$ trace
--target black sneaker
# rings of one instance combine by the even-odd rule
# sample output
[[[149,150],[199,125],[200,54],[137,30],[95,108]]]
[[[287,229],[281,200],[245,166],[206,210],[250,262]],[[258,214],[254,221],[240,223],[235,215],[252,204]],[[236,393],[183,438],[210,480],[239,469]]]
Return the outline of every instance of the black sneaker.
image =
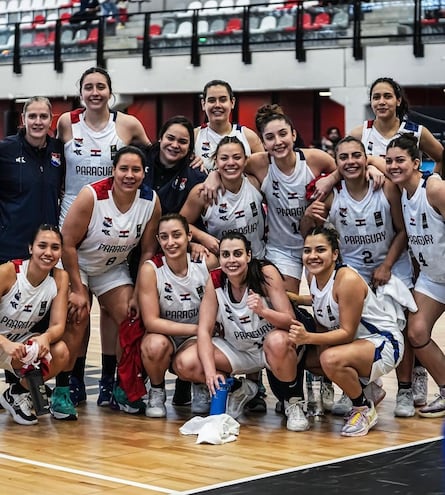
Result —
[[[177,378],[175,384],[175,390],[174,395],[172,400],[172,404],[176,406],[186,406],[190,405],[192,401],[191,394],[191,383]]]
[[[38,423],[38,419],[32,410],[33,406],[31,396],[29,392],[19,393],[14,393],[15,388],[15,384],[13,384],[0,395],[0,403],[12,416],[15,422],[22,425],[33,425]]]
[[[261,391],[259,390],[256,396],[252,399],[245,405],[245,409],[246,409],[250,412],[260,413],[264,413],[267,412],[267,406],[266,402],[262,396]]]

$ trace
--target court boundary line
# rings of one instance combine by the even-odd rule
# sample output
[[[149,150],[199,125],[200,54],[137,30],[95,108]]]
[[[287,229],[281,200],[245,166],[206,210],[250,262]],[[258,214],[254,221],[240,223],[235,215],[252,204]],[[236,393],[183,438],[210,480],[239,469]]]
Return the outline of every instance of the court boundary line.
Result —
[[[101,474],[68,467],[60,465],[47,463],[26,458],[19,457],[7,454],[0,453],[0,459],[11,460],[9,461],[41,467],[46,469],[69,473],[88,478],[91,478],[116,483],[121,485],[130,486],[147,490],[155,491],[167,494],[171,494],[172,490],[153,485],[138,482],[121,478]]]
[[[272,477],[324,466],[337,463],[340,463],[361,458],[399,450],[419,445],[423,445],[437,441],[443,440],[444,436],[439,436],[437,437],[429,438],[395,446],[391,446],[376,450],[328,460],[299,466],[292,468],[288,468],[258,475],[241,478],[225,482],[210,485],[194,489],[183,491],[176,491],[170,492],[170,495],[191,495],[200,493],[206,491],[230,486],[242,483],[259,480]]]

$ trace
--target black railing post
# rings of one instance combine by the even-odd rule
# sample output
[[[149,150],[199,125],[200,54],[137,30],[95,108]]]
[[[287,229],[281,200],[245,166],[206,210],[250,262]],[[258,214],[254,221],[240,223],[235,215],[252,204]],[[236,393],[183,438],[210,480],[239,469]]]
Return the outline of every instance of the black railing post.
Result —
[[[200,57],[198,49],[199,38],[198,37],[198,10],[194,10],[192,20],[192,28],[191,51],[191,64],[195,67],[200,66]]]
[[[300,62],[306,62],[306,53],[304,47],[304,39],[303,20],[304,8],[302,2],[299,2],[297,6],[296,19],[295,44],[295,53],[296,59]]]
[[[20,24],[21,23],[16,23],[15,26],[14,48],[13,61],[13,72],[16,74],[22,74],[21,60],[20,37],[21,37]]]
[[[152,68],[151,45],[150,31],[151,17],[151,13],[145,13],[144,23],[143,50],[142,56],[143,58],[143,66],[147,69]]]
[[[421,22],[422,16],[422,4],[421,0],[415,0],[414,11],[413,48],[413,53],[415,57],[419,58],[424,57],[424,46],[422,42],[422,26]]]
[[[252,64],[252,59],[249,40],[250,32],[250,6],[244,6],[243,8],[242,43],[242,60],[244,64]]]
[[[97,66],[106,69],[106,61],[104,55],[104,46],[105,26],[106,20],[105,16],[101,16],[99,19],[98,33],[97,50],[97,60],[96,58]]]
[[[61,53],[62,52],[61,37],[62,30],[61,26],[61,21],[59,18],[56,22],[55,33],[54,56],[54,70],[58,73],[63,73],[63,65]]]
[[[363,60],[363,49],[361,41],[361,1],[357,0],[354,0],[353,9],[353,55],[355,60]]]

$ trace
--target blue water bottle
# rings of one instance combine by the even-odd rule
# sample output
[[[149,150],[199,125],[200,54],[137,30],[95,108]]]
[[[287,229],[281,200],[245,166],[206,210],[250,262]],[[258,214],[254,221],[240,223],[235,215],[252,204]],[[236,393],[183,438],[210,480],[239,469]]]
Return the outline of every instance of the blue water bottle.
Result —
[[[211,397],[210,411],[210,415],[216,415],[225,413],[227,404],[228,394],[233,384],[233,378],[229,377],[225,379],[225,383],[219,382],[219,389],[217,389],[215,394]]]

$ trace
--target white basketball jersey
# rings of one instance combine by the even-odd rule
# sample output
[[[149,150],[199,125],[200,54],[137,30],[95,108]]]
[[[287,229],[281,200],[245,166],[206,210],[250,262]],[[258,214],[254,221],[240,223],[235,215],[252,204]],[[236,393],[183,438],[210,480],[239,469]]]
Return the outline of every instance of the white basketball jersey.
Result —
[[[72,139],[64,145],[66,164],[66,171],[65,190],[61,205],[61,225],[70,206],[83,186],[112,175],[112,164],[114,156],[117,150],[125,145],[117,134],[115,122],[117,116],[117,112],[111,112],[108,124],[105,128],[97,132],[88,127],[84,120],[84,109],[79,109],[71,112]]]
[[[238,303],[233,302],[230,297],[227,283],[222,287],[222,269],[212,270],[211,274],[217,297],[218,303],[218,308],[217,321],[220,326],[219,335],[232,344],[237,350],[248,351],[253,348],[258,349],[262,348],[265,337],[270,330],[274,328],[272,324],[249,309],[247,305],[248,289],[244,293],[242,300]],[[271,307],[266,298],[263,298],[263,304],[268,307]]]
[[[441,262],[445,251],[445,225],[444,218],[429,204],[426,193],[426,184],[427,180],[442,180],[439,175],[433,174],[426,179],[422,178],[415,192],[409,200],[405,189],[402,193],[402,208],[405,225],[408,237],[408,244],[414,256],[418,262],[420,269],[428,278],[435,282],[441,283],[445,283],[445,263]]]
[[[219,239],[223,235],[229,231],[235,231],[244,234],[251,244],[252,254],[255,258],[263,259],[265,255],[265,217],[263,212],[262,199],[262,195],[250,182],[246,177],[243,177],[242,185],[240,189],[236,194],[226,190],[223,195],[220,189],[218,192],[218,203],[209,206],[202,218],[208,233]]]
[[[315,177],[306,163],[303,152],[299,149],[296,153],[296,164],[293,172],[289,175],[282,173],[275,163],[274,157],[270,157],[269,169],[261,187],[267,202],[268,246],[274,247],[283,251],[291,249],[301,251],[303,246],[303,238],[300,232],[300,221],[308,205],[306,198],[306,186]]]
[[[192,262],[188,253],[187,255],[188,271],[184,277],[180,277],[174,274],[168,265],[163,255],[158,255],[146,262],[151,264],[155,269],[157,281],[157,287],[159,298],[160,316],[165,319],[177,322],[197,324],[198,322],[199,309],[209,275],[205,262]]]
[[[53,277],[49,275],[44,279],[42,283],[35,287],[29,282],[26,276],[29,264],[29,260],[14,260],[16,271],[16,281],[9,291],[1,298],[0,305],[0,334],[6,336],[9,340],[14,341],[22,335],[27,333],[33,326],[43,318],[49,309],[52,301],[57,296],[57,286]]]
[[[395,317],[391,317],[396,313],[385,309],[383,300],[378,301],[375,295],[370,288],[368,288],[362,311],[362,316],[355,335],[355,340],[369,337],[372,335],[379,335],[399,342],[403,342],[403,337],[400,331]],[[340,325],[339,310],[338,305],[333,296],[333,288],[337,269],[332,274],[329,280],[322,290],[318,289],[315,276],[312,278],[310,286],[310,293],[312,297],[313,312],[317,322],[328,330],[338,329]]]
[[[213,154],[215,153],[218,144],[225,135],[219,134],[210,128],[207,124],[203,124],[199,129],[195,141],[195,154],[201,157],[207,170],[212,170],[214,166]],[[238,124],[232,124],[232,129],[228,136],[236,136],[243,143],[247,157],[251,155],[251,149],[248,141],[245,135],[244,127]]]
[[[344,263],[355,268],[369,285],[373,271],[383,263],[393,240],[395,233],[392,221],[390,205],[382,189],[374,191],[372,181],[368,185],[368,192],[362,200],[355,200],[349,193],[345,181],[341,181],[340,189],[333,189],[334,196],[328,220],[333,224],[339,234],[340,250]],[[411,264],[406,250],[393,267],[394,273],[403,280],[412,278]]]
[[[115,205],[112,194],[113,178],[107,178],[87,186],[92,191],[94,198],[94,207],[86,236],[79,247],[78,252],[79,267],[90,276],[104,273],[116,265],[126,261],[128,254],[139,242],[146,226],[153,213],[156,198],[156,194],[147,186],[142,186],[137,192],[133,203],[129,210],[123,213]]]
[[[366,120],[363,125],[362,136],[361,140],[364,145],[367,154],[369,155],[385,157],[387,146],[391,140],[405,133],[413,134],[418,140],[419,143],[422,130],[422,126],[407,120],[402,121],[398,131],[395,135],[389,138],[385,138],[378,132],[374,126],[374,120]]]

